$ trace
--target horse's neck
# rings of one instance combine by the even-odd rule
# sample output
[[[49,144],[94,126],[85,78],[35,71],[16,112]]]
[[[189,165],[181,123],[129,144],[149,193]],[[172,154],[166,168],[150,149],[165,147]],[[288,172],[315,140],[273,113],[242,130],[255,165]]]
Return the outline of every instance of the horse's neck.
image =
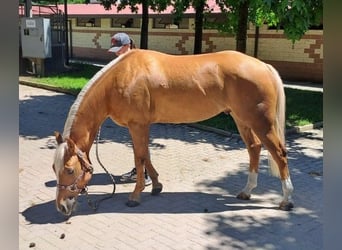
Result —
[[[97,93],[96,95],[90,94],[84,97],[78,105],[77,109],[74,113],[73,117],[69,117],[67,118],[73,121],[69,121],[70,126],[66,128],[69,131],[67,136],[72,139],[81,150],[89,154],[89,152],[99,128],[104,120],[106,119],[107,113],[105,109],[104,100],[105,96]],[[96,98],[92,97],[96,96]]]
[[[71,129],[70,137],[83,152],[89,153],[91,147],[94,141],[96,135],[101,124],[103,120],[104,119],[95,119],[91,116],[89,116],[83,120],[85,120],[85,121],[79,123],[75,122],[72,130]]]

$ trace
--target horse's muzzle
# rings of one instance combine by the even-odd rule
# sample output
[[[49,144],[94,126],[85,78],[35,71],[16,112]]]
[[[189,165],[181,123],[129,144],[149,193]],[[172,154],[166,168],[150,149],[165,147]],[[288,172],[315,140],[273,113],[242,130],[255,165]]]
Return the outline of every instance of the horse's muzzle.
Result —
[[[74,197],[68,197],[70,198],[63,199],[59,202],[61,203],[57,203],[57,210],[63,214],[67,216],[70,216],[75,209],[76,205],[76,198]]]

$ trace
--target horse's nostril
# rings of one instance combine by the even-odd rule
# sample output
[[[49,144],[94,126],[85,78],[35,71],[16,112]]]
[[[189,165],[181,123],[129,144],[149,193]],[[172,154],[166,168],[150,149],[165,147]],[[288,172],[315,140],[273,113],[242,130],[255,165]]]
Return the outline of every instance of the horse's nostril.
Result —
[[[74,198],[75,197],[71,196],[67,198],[70,200],[73,200]]]

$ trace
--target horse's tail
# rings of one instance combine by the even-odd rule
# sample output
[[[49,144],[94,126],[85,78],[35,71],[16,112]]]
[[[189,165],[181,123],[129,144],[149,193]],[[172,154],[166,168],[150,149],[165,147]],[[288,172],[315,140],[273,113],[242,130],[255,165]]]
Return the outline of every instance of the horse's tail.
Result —
[[[268,64],[268,67],[272,73],[272,74],[274,78],[274,83],[277,90],[277,104],[276,111],[275,124],[275,129],[278,136],[280,140],[284,147],[286,147],[285,140],[285,114],[286,108],[285,95],[284,90],[283,83],[279,74],[276,69],[272,66]],[[268,158],[270,169],[270,171],[273,176],[280,177],[279,167],[278,166],[269,152],[268,153]]]

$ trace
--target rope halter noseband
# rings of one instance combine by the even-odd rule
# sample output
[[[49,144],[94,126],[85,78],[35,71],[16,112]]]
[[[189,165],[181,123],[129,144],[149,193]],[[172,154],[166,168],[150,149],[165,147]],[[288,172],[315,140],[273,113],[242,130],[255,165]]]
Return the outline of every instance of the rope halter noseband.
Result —
[[[61,184],[57,184],[58,189],[61,190],[66,190],[73,193],[81,193],[86,192],[87,188],[86,184],[83,188],[78,188],[77,183],[84,177],[85,173],[89,172],[91,175],[93,172],[93,168],[91,164],[85,160],[85,153],[83,152],[79,149],[77,149],[77,156],[81,164],[82,173],[78,176],[72,184],[68,185]]]

